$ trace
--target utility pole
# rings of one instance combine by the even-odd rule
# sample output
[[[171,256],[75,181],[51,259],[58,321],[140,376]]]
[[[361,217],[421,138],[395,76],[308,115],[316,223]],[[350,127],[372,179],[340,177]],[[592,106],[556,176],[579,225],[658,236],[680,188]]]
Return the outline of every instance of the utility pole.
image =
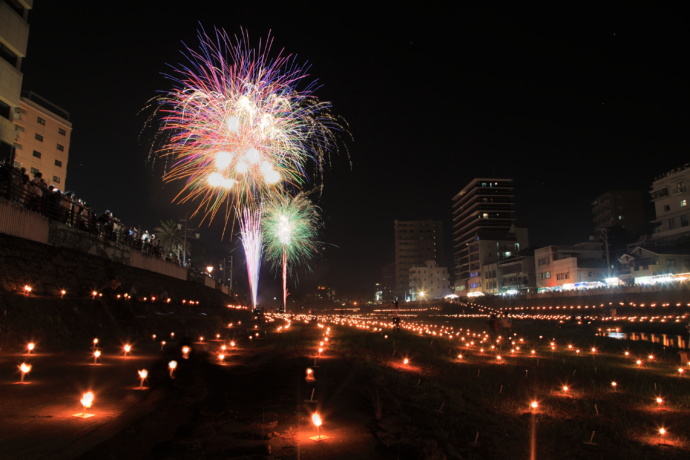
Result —
[[[187,222],[188,218],[187,214],[185,214],[184,225],[184,229],[183,250],[183,267],[185,267],[186,269],[187,264],[187,260],[186,256],[187,250]]]
[[[610,269],[611,267],[610,262],[609,245],[608,232],[606,227],[602,227],[600,228],[601,238],[605,246],[606,257],[607,269],[607,278],[611,278],[611,273]]]

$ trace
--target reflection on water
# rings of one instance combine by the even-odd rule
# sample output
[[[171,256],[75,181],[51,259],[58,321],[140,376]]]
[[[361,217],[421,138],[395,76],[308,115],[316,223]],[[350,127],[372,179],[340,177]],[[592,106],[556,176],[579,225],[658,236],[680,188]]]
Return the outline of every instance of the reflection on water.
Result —
[[[654,343],[658,343],[668,347],[683,349],[688,349],[688,335],[666,334],[635,332],[606,331],[596,334],[598,335],[616,339],[620,339],[636,341],[648,341]]]

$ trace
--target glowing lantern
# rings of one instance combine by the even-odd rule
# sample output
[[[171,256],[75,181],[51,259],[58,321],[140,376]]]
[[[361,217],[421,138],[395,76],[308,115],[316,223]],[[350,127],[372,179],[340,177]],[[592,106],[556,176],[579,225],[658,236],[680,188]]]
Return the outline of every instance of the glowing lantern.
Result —
[[[320,427],[322,424],[322,420],[320,416],[316,411],[315,413],[313,413],[311,418],[312,422],[317,428],[317,436],[311,437],[310,439],[318,441],[319,440],[327,438],[323,436],[320,433]]]
[[[188,359],[191,348],[188,346],[183,346],[182,349],[182,356],[184,359]]]
[[[142,369],[138,371],[138,373],[140,380],[140,385],[139,389],[143,389],[143,385],[148,375],[148,371],[146,369]]]
[[[172,379],[176,378],[174,376],[175,369],[177,368],[177,361],[173,360],[171,360],[168,364],[170,378]]]
[[[91,391],[84,393],[80,401],[82,405],[83,408],[82,415],[86,415],[85,411],[92,406],[94,399],[94,395]]]
[[[94,358],[94,364],[97,364],[98,360],[98,359],[101,355],[101,351],[99,350],[95,350],[93,354]]]
[[[20,382],[24,384],[24,379],[25,375],[31,371],[32,367],[32,365],[25,363],[23,363],[18,366],[21,373],[21,377]]]
[[[32,342],[31,342],[27,344],[27,353],[30,354],[34,350],[35,346],[36,345]]]
[[[124,356],[126,357],[131,351],[131,345],[129,344],[125,344],[123,348],[124,352]]]

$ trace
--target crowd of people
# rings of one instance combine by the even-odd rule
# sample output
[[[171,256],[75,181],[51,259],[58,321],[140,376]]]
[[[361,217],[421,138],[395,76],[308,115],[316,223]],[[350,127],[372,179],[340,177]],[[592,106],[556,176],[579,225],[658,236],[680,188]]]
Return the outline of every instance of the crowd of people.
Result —
[[[128,245],[145,253],[165,258],[171,261],[178,262],[165,254],[155,234],[151,234],[147,230],[142,233],[135,227],[126,226],[109,210],[99,213],[92,209],[88,202],[75,196],[73,192],[64,192],[45,182],[40,171],[34,172],[32,179],[24,167],[18,168],[12,165],[9,159],[5,159],[0,166],[0,196],[13,203],[27,208],[66,225],[98,236],[104,239]]]

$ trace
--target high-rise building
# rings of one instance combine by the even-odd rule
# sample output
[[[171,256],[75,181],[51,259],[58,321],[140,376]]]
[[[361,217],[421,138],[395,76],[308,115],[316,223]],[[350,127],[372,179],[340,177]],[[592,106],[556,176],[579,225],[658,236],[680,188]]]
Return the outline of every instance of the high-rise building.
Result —
[[[0,160],[7,158],[14,160],[15,143],[17,136],[17,128],[15,124],[15,119],[19,110],[23,76],[21,69],[22,61],[26,54],[29,35],[28,15],[33,6],[33,0],[0,0]]]
[[[395,296],[401,301],[410,299],[410,268],[417,266],[424,266],[426,262],[430,260],[440,265],[443,259],[443,222],[431,220],[413,221],[403,221],[395,220],[394,224],[395,240]]]
[[[454,282],[456,294],[463,296],[483,293],[481,283],[483,265],[495,263],[512,256],[528,245],[527,230],[516,226],[516,208],[513,179],[475,178],[454,196],[452,206]]]

